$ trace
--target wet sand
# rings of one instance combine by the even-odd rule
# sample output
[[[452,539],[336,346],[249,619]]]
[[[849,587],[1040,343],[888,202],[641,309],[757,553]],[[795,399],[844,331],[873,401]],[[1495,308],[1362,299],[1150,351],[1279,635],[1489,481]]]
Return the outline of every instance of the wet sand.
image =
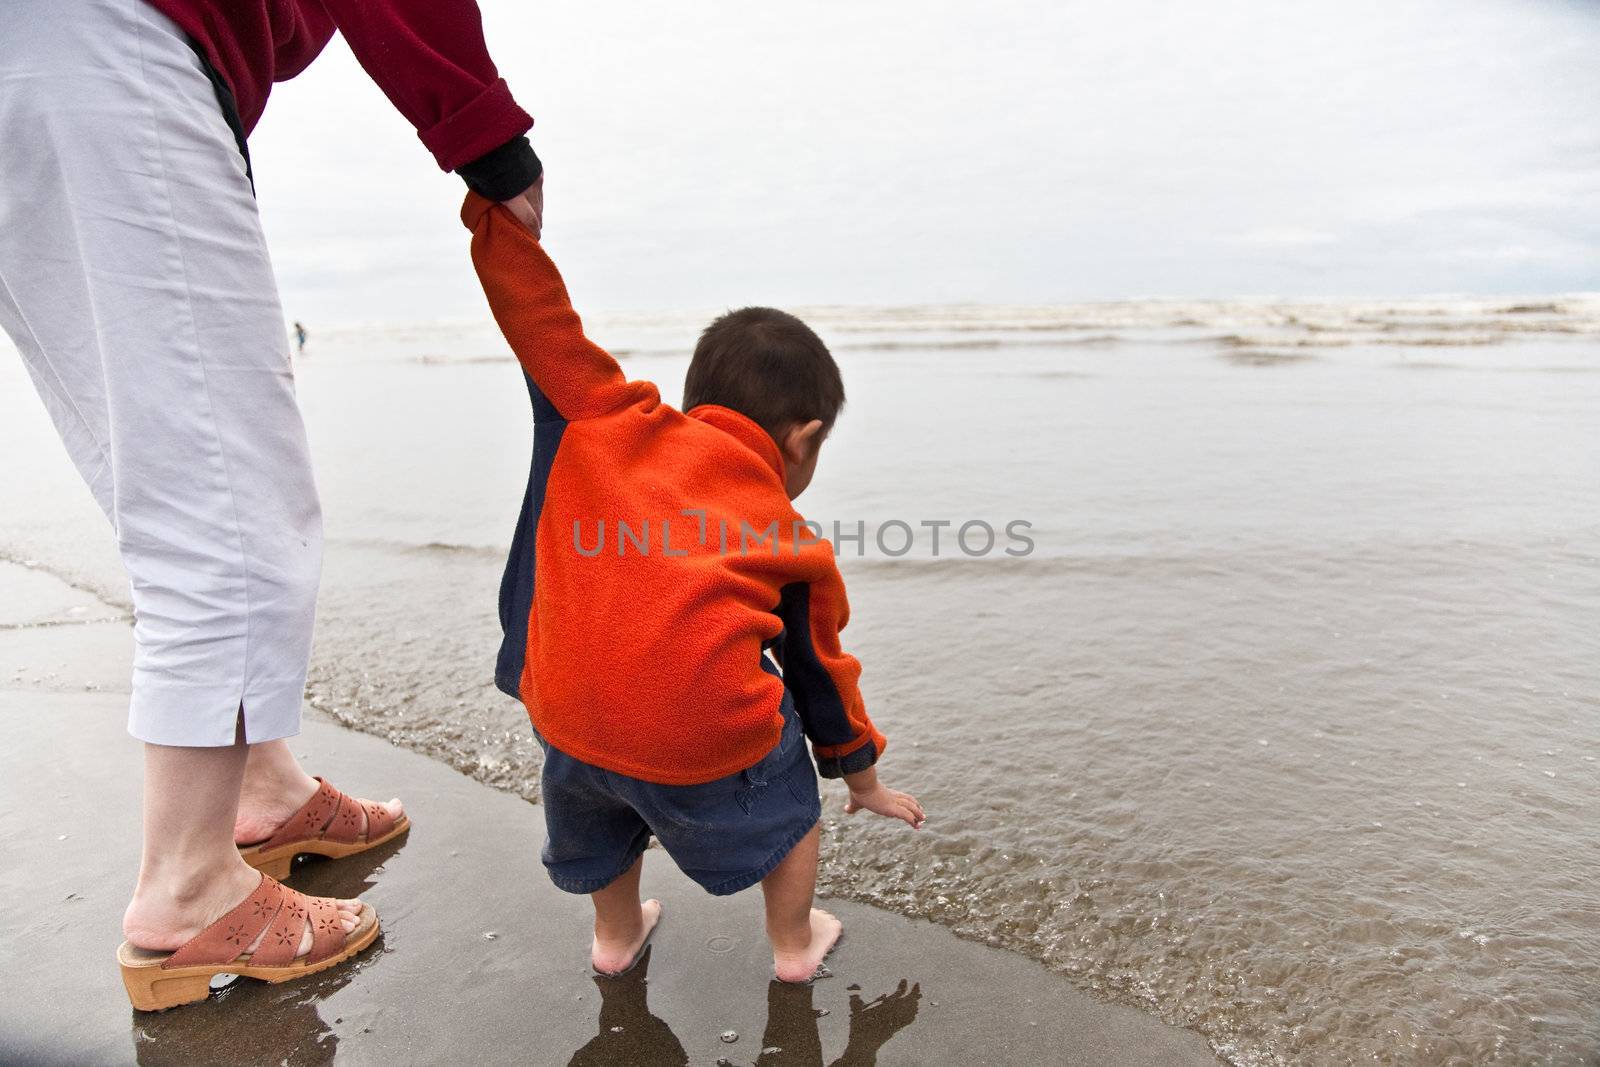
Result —
[[[821,891],[1034,959],[1078,989],[1201,1033],[1218,1056],[1243,1067],[1332,1062],[1591,1064],[1600,1045],[1600,935],[1591,906],[1600,868],[1600,687],[1591,638],[1600,591],[1600,437],[1600,295],[1508,300],[1295,303],[1143,301],[1027,308],[822,309],[805,312],[839,355],[852,398],[802,510],[822,522],[903,522],[1028,519],[1038,548],[1030,558],[969,558],[922,535],[910,556],[840,547],[853,612],[846,645],[863,661],[866,702],[891,743],[883,772],[931,813],[922,834],[867,818],[825,818]],[[332,718],[524,799],[538,796],[540,760],[521,709],[490,684],[497,589],[527,475],[529,412],[516,366],[487,318],[319,331],[315,352],[296,364],[329,535],[308,700]],[[127,605],[127,589],[104,520],[68,465],[19,361],[0,357],[0,454],[25,458],[0,471],[0,559],[27,560],[94,593],[81,613]],[[702,316],[687,312],[589,317],[589,330],[671,400]],[[27,650],[55,640],[51,629],[11,631],[0,644]],[[121,664],[126,640],[120,629],[101,657]]]
[[[945,1064],[1215,1064],[1202,1038],[1124,1006],[1100,1003],[1024,957],[958,939],[942,927],[852,903],[828,903],[846,921],[846,940],[832,959],[833,976],[804,989],[771,984],[756,892],[714,901],[675,872],[658,852],[647,860],[646,891],[663,899],[667,910],[647,963],[624,979],[596,979],[587,969],[586,903],[553,890],[537,862],[542,837],[538,808],[462,776],[437,762],[313,717],[295,746],[313,769],[354,792],[404,796],[416,826],[404,841],[350,861],[303,861],[290,883],[309,893],[364,896],[380,910],[385,933],[355,966],[280,987],[241,981],[204,1003],[158,1015],[130,1011],[111,956],[138,855],[138,746],[124,731],[129,632],[118,612],[38,571],[0,562],[0,715],[8,740],[0,751],[0,965],[12,978],[0,1006],[0,1063],[59,1064],[279,1063],[682,1064]]]

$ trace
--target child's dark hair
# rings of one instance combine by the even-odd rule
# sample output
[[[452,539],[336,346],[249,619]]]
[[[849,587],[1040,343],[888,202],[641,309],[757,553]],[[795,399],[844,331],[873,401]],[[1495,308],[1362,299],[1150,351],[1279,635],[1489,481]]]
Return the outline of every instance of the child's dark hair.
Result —
[[[790,426],[819,420],[830,429],[846,401],[839,368],[821,339],[801,320],[783,311],[765,307],[747,307],[720,315],[700,335],[686,376],[683,407],[686,411],[702,404],[716,404],[742,413],[776,438]]]

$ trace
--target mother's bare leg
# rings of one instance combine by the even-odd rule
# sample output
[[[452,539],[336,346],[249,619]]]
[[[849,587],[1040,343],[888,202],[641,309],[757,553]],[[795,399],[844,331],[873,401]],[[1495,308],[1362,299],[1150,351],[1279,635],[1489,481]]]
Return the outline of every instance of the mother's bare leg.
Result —
[[[123,919],[124,936],[137,947],[155,950],[175,950],[236,906],[255,889],[262,876],[246,864],[236,848],[233,831],[251,747],[239,740],[231,747],[184,747],[144,744],[143,850],[137,887]],[[360,901],[339,901],[346,933],[356,928]]]

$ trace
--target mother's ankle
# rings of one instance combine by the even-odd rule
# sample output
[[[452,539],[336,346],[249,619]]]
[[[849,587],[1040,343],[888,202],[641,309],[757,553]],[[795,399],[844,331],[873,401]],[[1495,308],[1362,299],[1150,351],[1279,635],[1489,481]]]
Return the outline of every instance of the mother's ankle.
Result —
[[[284,739],[250,745],[245,771],[243,788],[245,793],[273,796],[303,793],[296,804],[303,804],[317,788],[316,781],[306,774]]]
[[[134,895],[135,904],[147,903],[159,907],[185,908],[209,902],[221,892],[225,895],[242,884],[259,880],[259,875],[246,865],[235,849],[231,848],[227,852],[215,856],[195,857],[169,856],[157,861],[147,861],[141,869]]]

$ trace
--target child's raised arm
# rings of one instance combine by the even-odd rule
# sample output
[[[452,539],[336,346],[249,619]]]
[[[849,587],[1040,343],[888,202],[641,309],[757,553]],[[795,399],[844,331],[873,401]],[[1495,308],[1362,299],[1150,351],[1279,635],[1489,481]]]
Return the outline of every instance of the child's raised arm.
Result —
[[[530,231],[503,207],[471,192],[462,207],[462,220],[472,232],[472,258],[495,319],[525,371],[553,412],[536,408],[536,417],[574,421],[605,414],[646,397],[659,399],[654,386],[647,382],[628,383],[616,359],[586,338],[558,270]]]

